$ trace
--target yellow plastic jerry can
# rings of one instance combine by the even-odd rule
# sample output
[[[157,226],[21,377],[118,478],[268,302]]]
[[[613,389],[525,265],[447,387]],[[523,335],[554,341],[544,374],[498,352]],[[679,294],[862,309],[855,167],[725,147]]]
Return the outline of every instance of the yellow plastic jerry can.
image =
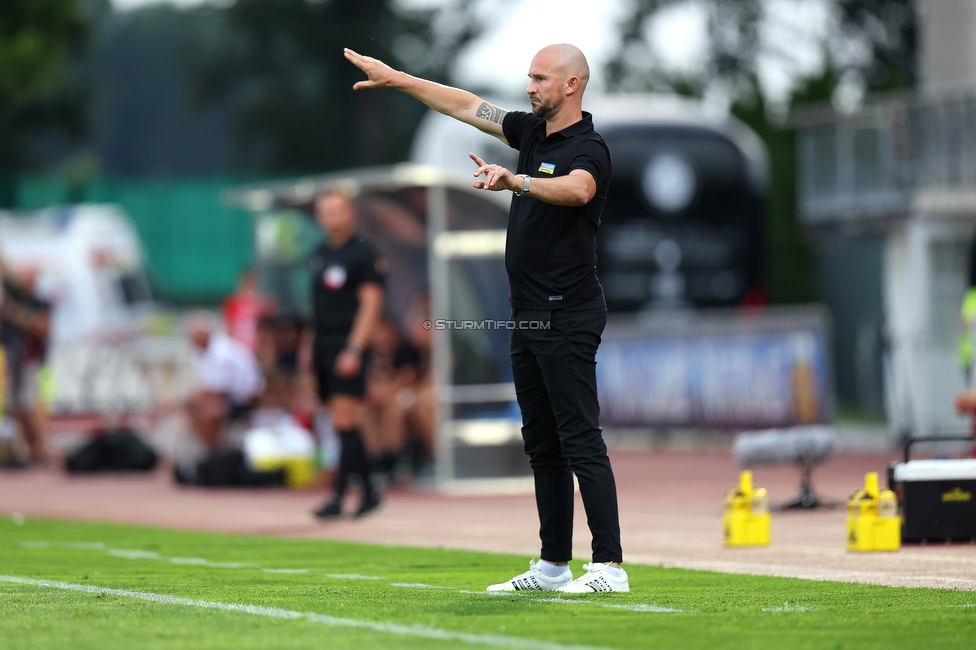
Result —
[[[740,485],[728,492],[725,498],[723,521],[724,542],[726,546],[761,546],[770,544],[770,515],[768,494],[764,488],[754,488],[752,484],[752,472],[743,470],[740,475]]]
[[[848,502],[848,514],[846,522],[847,542],[847,549],[851,551],[867,552],[878,551],[897,551],[901,544],[901,518],[898,514],[896,495],[890,490],[879,491],[877,472],[866,473],[864,489],[856,491]]]

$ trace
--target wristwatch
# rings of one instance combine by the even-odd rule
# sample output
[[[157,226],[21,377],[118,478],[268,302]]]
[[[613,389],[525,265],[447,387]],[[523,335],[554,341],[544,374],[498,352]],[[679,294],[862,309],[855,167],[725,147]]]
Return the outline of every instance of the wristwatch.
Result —
[[[363,352],[363,349],[357,345],[351,343],[347,343],[344,347],[344,351],[351,353],[357,356],[361,356]]]
[[[521,196],[529,194],[530,190],[531,178],[528,174],[517,174],[516,176],[523,178],[523,183],[522,190],[514,194],[517,196]]]

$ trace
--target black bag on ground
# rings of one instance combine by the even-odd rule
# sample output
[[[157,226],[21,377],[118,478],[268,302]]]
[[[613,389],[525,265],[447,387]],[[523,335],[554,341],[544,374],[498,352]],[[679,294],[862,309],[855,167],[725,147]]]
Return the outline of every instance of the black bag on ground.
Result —
[[[175,467],[174,476],[177,483],[211,487],[232,486],[284,486],[284,470],[266,471],[255,471],[249,467],[242,451],[234,449],[218,449],[211,452],[187,472],[187,468]]]
[[[108,431],[87,443],[69,455],[66,460],[66,468],[68,472],[78,473],[104,471],[121,471],[128,470],[147,471],[154,468],[158,459],[156,452],[151,448],[131,429],[116,429]]]

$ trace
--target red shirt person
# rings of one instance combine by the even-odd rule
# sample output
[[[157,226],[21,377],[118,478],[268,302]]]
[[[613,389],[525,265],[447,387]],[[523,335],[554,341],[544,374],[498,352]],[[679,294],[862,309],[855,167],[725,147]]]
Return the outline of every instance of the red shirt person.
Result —
[[[227,334],[232,338],[240,342],[253,352],[256,347],[258,322],[261,317],[275,314],[276,308],[273,300],[261,294],[255,273],[251,270],[246,270],[241,274],[237,289],[224,300],[221,309]]]

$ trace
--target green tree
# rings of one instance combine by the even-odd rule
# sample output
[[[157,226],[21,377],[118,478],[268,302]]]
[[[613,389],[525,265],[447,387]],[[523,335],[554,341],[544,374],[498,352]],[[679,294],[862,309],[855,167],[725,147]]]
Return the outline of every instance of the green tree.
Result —
[[[358,0],[354,2],[295,0],[239,0],[227,7],[213,9],[212,31],[188,49],[186,62],[196,97],[201,103],[226,102],[233,112],[235,140],[243,159],[258,160],[261,172],[307,172],[393,162],[405,158],[416,126],[425,111],[422,105],[395,92],[355,93],[351,86],[363,75],[341,55],[345,46],[429,77],[443,79],[454,54],[478,32],[470,11],[458,0],[435,10],[407,13],[390,0]]]
[[[14,175],[37,163],[33,148],[40,137],[56,134],[76,136],[84,132],[85,93],[68,63],[82,51],[94,11],[106,3],[86,0],[4,0],[0,5],[0,206],[13,206],[14,197]]]
[[[152,4],[138,9],[110,14],[100,21],[84,64],[93,97],[90,117],[92,136],[85,144],[103,173],[110,176],[136,176],[173,177],[228,173],[232,160],[239,169],[248,167],[248,161],[231,157],[230,110],[219,102],[202,108],[193,100],[187,72],[187,47],[211,37],[214,31],[214,17],[208,8],[182,8],[166,4]]]

